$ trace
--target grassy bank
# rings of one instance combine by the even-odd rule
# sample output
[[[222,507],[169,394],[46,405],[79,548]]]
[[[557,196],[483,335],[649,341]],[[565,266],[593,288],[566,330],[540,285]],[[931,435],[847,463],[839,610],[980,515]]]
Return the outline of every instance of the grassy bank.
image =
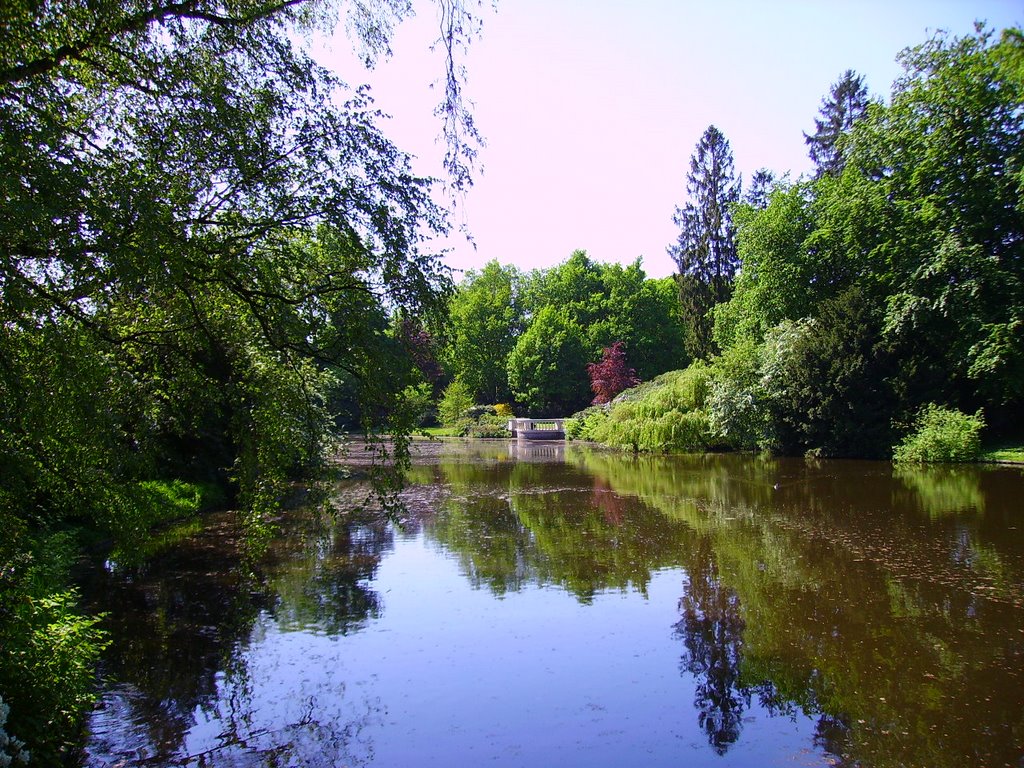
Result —
[[[984,462],[1012,463],[1019,464],[1024,464],[1024,445],[1006,445],[983,450],[980,459]]]

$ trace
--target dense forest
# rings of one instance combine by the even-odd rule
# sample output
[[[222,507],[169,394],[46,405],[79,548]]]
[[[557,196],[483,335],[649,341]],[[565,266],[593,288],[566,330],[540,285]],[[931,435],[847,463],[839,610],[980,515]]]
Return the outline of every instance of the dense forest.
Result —
[[[1020,436],[1024,411],[1024,43],[1019,30],[932,39],[900,55],[905,71],[886,103],[871,101],[856,73],[845,73],[825,100],[807,144],[818,171],[807,179],[759,171],[744,192],[725,136],[711,125],[694,152],[683,203],[677,210],[676,277],[650,280],[640,265],[599,265],[579,251],[555,268],[526,274],[493,260],[455,286],[430,242],[450,225],[430,181],[413,174],[410,159],[387,138],[367,90],[349,88],[305,54],[295,33],[325,22],[323,6],[255,0],[141,3],[130,0],[41,4],[17,0],[0,9],[0,319],[0,760],[53,764],[73,756],[104,636],[66,584],[84,539],[125,539],[179,516],[228,503],[243,511],[254,532],[265,528],[290,481],[319,469],[347,431],[406,436],[434,412],[445,422],[578,412],[575,434],[639,450],[760,449],[788,453],[887,457],[924,414],[959,415],[989,436]],[[449,55],[439,107],[451,184],[469,184],[476,136],[452,53],[477,27],[460,2],[441,0],[442,38]],[[346,27],[367,62],[386,52],[391,29],[408,10],[402,3],[354,4]],[[590,406],[642,380],[619,404]]]

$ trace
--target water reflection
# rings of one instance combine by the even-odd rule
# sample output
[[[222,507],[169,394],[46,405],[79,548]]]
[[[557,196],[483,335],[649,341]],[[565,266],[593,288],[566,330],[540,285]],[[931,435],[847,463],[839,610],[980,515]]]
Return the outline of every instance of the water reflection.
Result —
[[[430,537],[458,556],[466,577],[476,586],[487,586],[497,595],[521,589],[526,584],[537,586],[558,585],[587,604],[601,591],[634,589],[643,594],[654,570],[678,564],[679,550],[687,546],[693,537],[687,526],[670,522],[639,499],[615,493],[605,480],[578,468],[553,461],[492,466],[448,462],[413,475],[417,482],[440,482],[453,491],[440,510],[425,526]]]
[[[682,669],[695,677],[696,683],[694,702],[700,724],[716,753],[721,755],[739,738],[743,714],[750,704],[750,690],[741,684],[740,675],[743,658],[743,637],[744,625],[737,593],[722,583],[708,541],[703,539],[691,560],[686,591],[680,601],[682,617],[676,628],[683,640],[687,653],[683,658]]]
[[[138,563],[94,570],[84,587],[95,608],[107,612],[104,624],[113,639],[101,666],[101,677],[110,682],[90,723],[89,765],[221,765],[356,764],[364,751],[359,734],[377,713],[372,701],[347,698],[342,690],[298,667],[268,673],[255,665],[252,647],[300,630],[336,637],[358,629],[380,612],[380,598],[367,584],[394,535],[381,520],[351,518],[343,522],[308,510],[289,521],[289,536],[277,538],[255,572],[244,558],[238,523],[230,513],[211,517],[199,533]],[[287,697],[267,684],[277,678],[286,687]]]
[[[818,741],[842,762],[861,765],[908,765],[1018,764],[1024,730],[1024,631],[1020,472],[979,469],[901,471],[893,478],[887,465],[756,460],[743,467],[734,456],[617,462],[605,453],[574,453],[573,462],[605,477],[617,494],[633,495],[704,535],[707,541],[683,554],[679,562],[690,576],[681,604],[681,629],[688,651],[684,665],[698,680],[695,705],[712,744],[720,751],[737,738],[739,719],[752,686],[771,685],[774,697],[819,716]]]
[[[241,560],[238,534],[229,515],[214,519],[173,547],[148,551],[138,564],[94,572],[85,592],[104,611],[114,641],[103,665],[108,687],[93,721],[90,765],[309,765],[457,762],[472,751],[481,761],[527,765],[528,743],[546,746],[532,762],[608,764],[624,759],[642,742],[652,765],[726,755],[732,764],[763,764],[768,749],[776,759],[856,766],[1018,765],[1024,750],[1024,531],[1020,507],[1024,478],[1019,470],[971,468],[894,471],[883,463],[813,462],[732,456],[634,457],[583,448],[488,441],[428,446],[412,470],[405,498],[415,512],[400,530],[377,518],[290,513],[265,559],[252,568]],[[617,682],[597,698],[592,686],[604,676]],[[415,741],[418,723],[430,724],[427,745]],[[665,609],[664,618],[644,625],[645,612]],[[571,661],[605,673],[573,674]],[[466,591],[445,580],[448,563]],[[685,715],[660,720],[684,700]]]

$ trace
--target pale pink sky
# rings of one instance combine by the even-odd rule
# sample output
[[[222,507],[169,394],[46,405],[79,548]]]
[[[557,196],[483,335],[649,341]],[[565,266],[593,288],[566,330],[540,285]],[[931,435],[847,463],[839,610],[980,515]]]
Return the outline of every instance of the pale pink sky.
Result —
[[[488,144],[479,153],[482,172],[454,215],[473,232],[477,248],[455,237],[446,263],[458,270],[478,268],[491,258],[526,270],[556,265],[580,247],[597,261],[629,263],[641,255],[648,275],[660,278],[675,271],[665,249],[679,234],[671,220],[675,206],[685,202],[685,176],[694,146],[708,125],[714,123],[731,143],[737,170],[747,179],[760,166],[796,176],[811,169],[802,132],[812,130],[822,96],[847,67],[864,75],[871,95],[887,98],[900,69],[894,58],[902,48],[923,43],[936,28],[969,34],[977,18],[997,29],[1024,23],[1024,5],[1006,0],[788,0],[499,0],[495,12],[485,3],[483,36],[473,42],[465,59],[476,121]],[[418,17],[402,24],[393,43],[394,56],[369,73],[354,72],[342,28],[322,59],[350,83],[370,82],[379,107],[393,116],[387,131],[400,147],[416,155],[420,173],[438,175],[444,148],[436,140],[440,125],[431,115],[438,96],[429,86],[443,73],[441,57],[427,50],[436,33],[436,10],[421,3]]]

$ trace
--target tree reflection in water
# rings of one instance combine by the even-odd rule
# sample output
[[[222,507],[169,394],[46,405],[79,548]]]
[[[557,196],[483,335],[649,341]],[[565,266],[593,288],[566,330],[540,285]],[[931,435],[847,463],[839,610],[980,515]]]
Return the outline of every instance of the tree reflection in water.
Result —
[[[379,721],[381,705],[372,698],[345,695],[344,686],[331,674],[310,675],[302,638],[346,635],[359,629],[380,612],[380,597],[368,586],[383,554],[393,546],[393,532],[382,520],[336,519],[309,510],[292,512],[289,536],[276,538],[254,572],[243,558],[244,542],[231,513],[212,517],[202,531],[134,565],[115,565],[93,573],[84,587],[93,602],[108,612],[105,622],[113,640],[100,669],[108,687],[89,723],[92,734],[86,759],[88,765],[288,765],[360,765],[371,760],[373,748],[365,738],[367,727]]]
[[[476,629],[466,635],[436,635],[471,649],[466,701],[504,647],[523,679],[497,681],[495,690],[518,687],[521,701],[535,701],[530,673],[551,680],[552,622],[568,614],[582,619],[561,639],[574,651],[601,636],[623,648],[656,648],[636,668],[655,658],[655,689],[610,691],[608,706],[648,707],[644,724],[621,738],[655,743],[665,757],[678,751],[680,734],[732,764],[760,764],[778,733],[780,755],[817,752],[829,765],[884,767],[1019,764],[1024,723],[1024,543],[1020,471],[967,468],[893,471],[889,464],[765,459],[744,456],[632,457],[568,447],[556,461],[511,455],[507,444],[459,443],[456,454],[414,467],[406,496],[423,513],[400,532],[364,521],[307,520],[290,515],[253,578],[245,576],[231,524],[213,522],[181,544],[145,554],[144,563],[101,571],[84,591],[105,612],[113,641],[105,662],[105,703],[92,719],[91,765],[210,765],[410,763],[387,760],[388,739],[368,735],[390,732],[394,748],[394,710],[385,717],[380,701],[402,702],[416,684],[399,677],[400,697],[373,686],[341,683],[376,674],[371,665],[345,671],[347,652],[321,650],[343,636],[348,648],[383,642],[360,631],[395,619],[395,595],[386,614],[376,579],[380,561],[398,539],[424,538],[407,578],[419,582],[424,563],[449,566],[474,589],[450,604],[442,591],[424,609],[435,628],[452,616]],[[419,645],[420,625],[409,635],[418,660],[407,680],[465,662],[442,642]],[[561,680],[568,692],[550,718],[555,744],[573,704],[590,701],[592,678]],[[500,713],[502,726],[533,735],[530,706],[515,706],[512,694],[506,711],[498,699],[480,699],[482,713]],[[591,623],[624,608],[637,617],[659,609],[656,639],[625,622]],[[464,728],[431,754],[465,757],[463,736],[481,721],[449,701]],[[497,638],[465,606],[471,604],[510,620]],[[693,685],[693,710],[676,715],[680,686]],[[445,710],[429,696],[420,714],[445,725]],[[794,733],[761,715],[793,715]],[[669,725],[659,734],[648,725],[661,715]],[[526,612],[534,600],[559,612]],[[494,748],[496,727],[478,746]],[[582,737],[615,740],[608,730]],[[482,592],[491,592],[503,605],[490,605]],[[560,592],[576,599],[566,608]]]
[[[744,626],[737,593],[721,583],[708,540],[703,539],[690,565],[687,588],[679,604],[683,617],[675,627],[687,648],[680,669],[694,676],[696,683],[694,701],[699,723],[717,754],[722,755],[739,739],[743,714],[750,704],[750,692],[742,686],[740,679]]]

